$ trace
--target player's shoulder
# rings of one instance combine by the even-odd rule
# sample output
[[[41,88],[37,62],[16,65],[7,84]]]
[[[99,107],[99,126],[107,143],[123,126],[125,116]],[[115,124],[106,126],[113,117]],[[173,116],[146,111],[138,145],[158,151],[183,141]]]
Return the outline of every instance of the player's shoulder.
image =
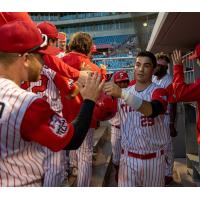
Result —
[[[172,81],[172,79],[173,79],[171,75],[167,73],[163,78],[164,80],[168,81]]]
[[[151,83],[149,88],[153,89],[154,90],[159,89],[157,88],[162,88],[160,85],[154,82]]]

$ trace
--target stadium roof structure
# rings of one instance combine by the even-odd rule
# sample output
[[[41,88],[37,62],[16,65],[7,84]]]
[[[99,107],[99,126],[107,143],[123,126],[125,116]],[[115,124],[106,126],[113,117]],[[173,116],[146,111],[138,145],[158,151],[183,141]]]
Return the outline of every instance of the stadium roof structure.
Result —
[[[192,50],[195,46],[196,44],[200,42],[200,29],[198,23],[196,23],[199,18],[200,20],[200,13],[196,12],[167,12],[165,13],[159,13],[158,17],[155,24],[148,44],[147,49],[155,53],[157,52],[161,52],[170,53],[175,49],[179,49],[183,51],[188,51]]]

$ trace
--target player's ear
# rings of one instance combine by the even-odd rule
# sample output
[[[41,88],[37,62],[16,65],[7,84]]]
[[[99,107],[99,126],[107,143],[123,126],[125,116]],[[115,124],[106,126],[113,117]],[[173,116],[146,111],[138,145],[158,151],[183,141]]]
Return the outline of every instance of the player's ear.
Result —
[[[28,53],[24,53],[22,56],[24,64],[25,67],[29,67],[30,65],[30,58]]]

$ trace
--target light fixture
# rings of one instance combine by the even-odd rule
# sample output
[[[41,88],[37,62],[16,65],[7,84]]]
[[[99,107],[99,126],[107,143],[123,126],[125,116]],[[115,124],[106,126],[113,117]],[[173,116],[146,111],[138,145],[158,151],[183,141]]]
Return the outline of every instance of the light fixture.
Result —
[[[147,21],[146,23],[145,21],[143,24],[144,27],[147,27],[148,25]]]

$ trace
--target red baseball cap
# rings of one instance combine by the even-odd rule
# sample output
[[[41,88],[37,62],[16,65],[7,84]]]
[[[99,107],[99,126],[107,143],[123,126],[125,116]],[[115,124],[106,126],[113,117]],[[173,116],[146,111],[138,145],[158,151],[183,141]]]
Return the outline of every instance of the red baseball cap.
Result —
[[[129,81],[129,78],[127,72],[123,70],[122,70],[120,71],[119,71],[115,73],[113,79],[114,77],[114,81],[115,83],[118,82],[125,81]]]
[[[53,23],[45,21],[41,23],[36,26],[41,30],[42,33],[48,36],[48,38],[55,39],[62,39],[58,33],[58,31],[56,27]]]
[[[59,49],[54,47],[48,46],[47,43],[47,36],[41,34],[41,33],[35,24],[27,22],[28,21],[12,21],[8,23],[1,26],[0,27],[0,52],[13,53],[20,53],[33,52],[43,54],[48,54],[55,55],[59,53]]]
[[[200,57],[200,43],[196,45],[198,46],[195,47],[195,49],[194,53],[190,56],[189,55],[189,60],[195,59]]]
[[[1,26],[11,21],[15,21],[17,20],[22,21],[26,21],[30,23],[31,23],[35,24],[34,23],[31,18],[28,14],[27,12],[0,12],[0,26]]]

